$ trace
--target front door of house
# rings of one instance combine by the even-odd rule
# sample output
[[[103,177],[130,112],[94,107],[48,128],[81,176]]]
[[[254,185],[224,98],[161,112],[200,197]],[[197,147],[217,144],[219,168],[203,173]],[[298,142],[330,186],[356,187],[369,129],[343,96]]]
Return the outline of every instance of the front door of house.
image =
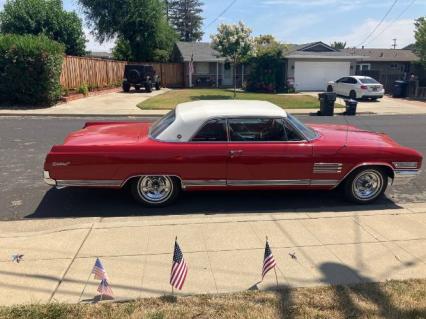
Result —
[[[232,86],[233,82],[233,65],[229,63],[224,63],[226,64],[223,64],[224,71],[223,72],[223,79],[222,84],[225,86]]]

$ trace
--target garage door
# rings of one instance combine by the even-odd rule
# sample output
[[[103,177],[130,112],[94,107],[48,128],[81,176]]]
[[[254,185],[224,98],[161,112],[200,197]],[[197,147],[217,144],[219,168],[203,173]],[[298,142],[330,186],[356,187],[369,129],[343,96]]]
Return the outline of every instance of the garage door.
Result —
[[[350,62],[315,62],[295,61],[295,86],[296,90],[301,91],[320,91],[325,90],[327,85],[328,81],[334,81],[344,76],[350,75]]]

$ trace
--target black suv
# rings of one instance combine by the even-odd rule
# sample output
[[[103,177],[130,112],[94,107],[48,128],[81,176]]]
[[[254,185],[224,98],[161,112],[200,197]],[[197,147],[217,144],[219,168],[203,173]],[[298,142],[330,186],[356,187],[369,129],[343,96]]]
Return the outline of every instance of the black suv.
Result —
[[[152,92],[152,89],[160,90],[160,77],[156,73],[152,66],[146,65],[129,64],[125,66],[124,79],[122,85],[123,91],[128,92],[133,85],[135,89],[138,90],[143,86],[147,92]]]

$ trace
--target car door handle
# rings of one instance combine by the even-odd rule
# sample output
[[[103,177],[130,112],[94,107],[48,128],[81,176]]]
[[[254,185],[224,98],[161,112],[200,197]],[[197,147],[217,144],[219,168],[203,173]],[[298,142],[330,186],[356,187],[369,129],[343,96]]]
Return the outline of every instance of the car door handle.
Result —
[[[242,150],[230,150],[229,153],[231,158],[235,157],[239,155],[244,151]]]

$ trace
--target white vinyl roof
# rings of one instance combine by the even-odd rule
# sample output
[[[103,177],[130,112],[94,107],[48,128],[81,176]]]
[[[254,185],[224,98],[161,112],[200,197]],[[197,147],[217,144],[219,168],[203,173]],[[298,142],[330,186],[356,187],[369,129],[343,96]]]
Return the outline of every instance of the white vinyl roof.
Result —
[[[205,122],[212,119],[221,118],[250,117],[273,117],[280,118],[287,117],[286,111],[280,107],[272,103],[266,101],[246,100],[203,100],[178,104],[175,110],[176,114],[176,119],[170,126],[157,136],[157,139],[164,141],[188,142],[197,131],[198,131]]]

